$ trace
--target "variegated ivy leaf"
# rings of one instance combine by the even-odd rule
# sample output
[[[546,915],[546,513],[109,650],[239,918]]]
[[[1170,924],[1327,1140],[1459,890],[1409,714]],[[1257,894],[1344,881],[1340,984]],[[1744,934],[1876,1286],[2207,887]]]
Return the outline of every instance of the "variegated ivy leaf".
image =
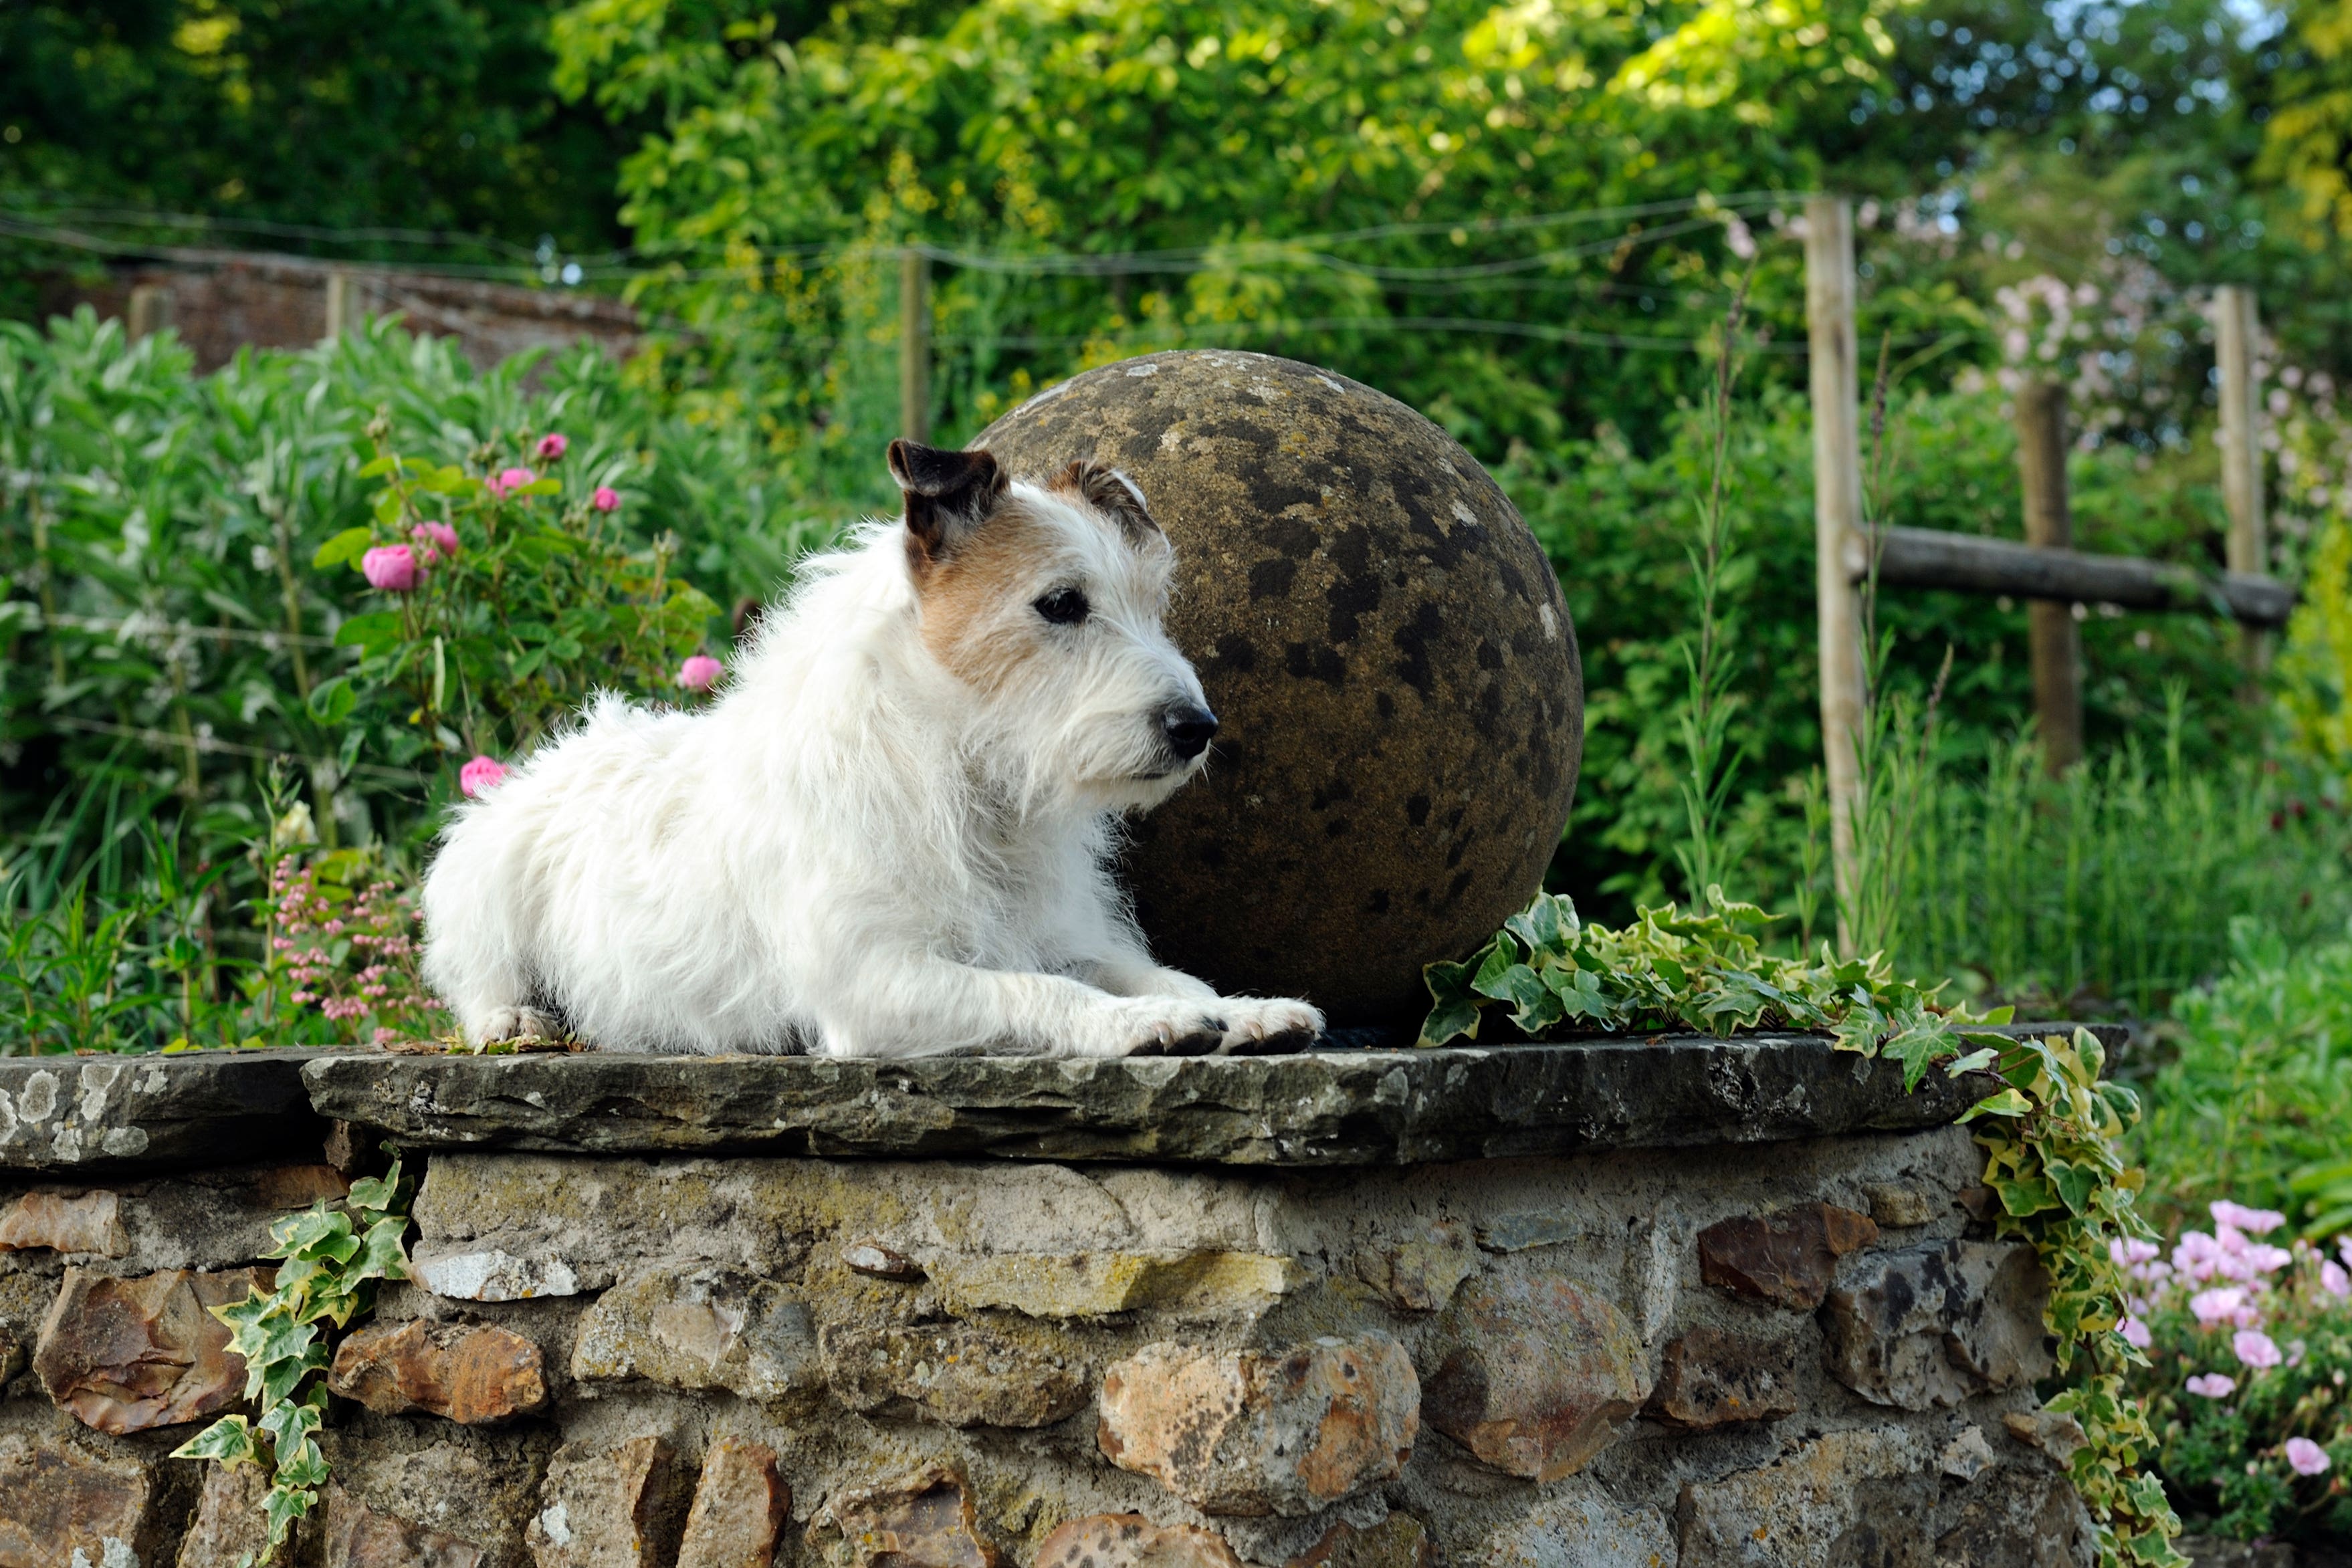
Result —
[[[395,1161],[383,1178],[365,1178],[353,1182],[346,1202],[352,1210],[381,1217],[391,1209],[396,1200],[402,1173],[400,1162]]]
[[[294,1522],[308,1514],[317,1500],[317,1493],[314,1490],[273,1486],[265,1499],[265,1514],[268,1524],[270,1547],[274,1549],[283,1543]]]
[[[247,1417],[240,1415],[224,1417],[171,1452],[170,1458],[207,1459],[227,1464],[260,1464],[263,1458]]]

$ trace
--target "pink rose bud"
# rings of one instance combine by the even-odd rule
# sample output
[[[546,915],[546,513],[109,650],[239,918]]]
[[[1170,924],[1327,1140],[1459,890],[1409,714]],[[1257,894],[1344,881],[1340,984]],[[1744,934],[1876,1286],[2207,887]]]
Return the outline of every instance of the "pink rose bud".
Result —
[[[2235,1390],[2235,1381],[2225,1375],[2215,1373],[2192,1376],[2186,1381],[2187,1392],[2207,1398],[2219,1399],[2226,1397]]]
[[[532,471],[525,467],[516,466],[502,471],[488,481],[488,486],[494,494],[502,497],[534,483],[537,476]]]
[[[720,677],[724,668],[719,661],[708,655],[698,654],[686,659],[677,674],[677,682],[682,688],[698,693],[706,691]]]
[[[425,541],[429,549],[436,549],[443,556],[455,556],[458,548],[458,538],[453,527],[446,522],[427,520],[417,525],[412,529],[412,538]]]
[[[568,438],[560,434],[551,433],[543,436],[537,444],[536,456],[543,462],[551,462],[561,459],[568,449]]]
[[[509,771],[500,762],[486,755],[477,755],[460,768],[459,781],[462,794],[468,798],[473,798],[501,782],[507,776]]]
[[[619,507],[621,498],[617,491],[608,486],[598,486],[593,492],[591,504],[593,509],[602,512],[612,512]]]
[[[362,560],[362,570],[368,582],[377,590],[393,592],[408,592],[416,587],[421,575],[421,568],[415,554],[407,544],[396,544],[373,548],[365,552]]]
[[[2325,1473],[2331,1466],[2330,1457],[2318,1444],[2306,1437],[2298,1437],[2288,1438],[2284,1448],[2288,1465],[2300,1476],[2313,1477]]]

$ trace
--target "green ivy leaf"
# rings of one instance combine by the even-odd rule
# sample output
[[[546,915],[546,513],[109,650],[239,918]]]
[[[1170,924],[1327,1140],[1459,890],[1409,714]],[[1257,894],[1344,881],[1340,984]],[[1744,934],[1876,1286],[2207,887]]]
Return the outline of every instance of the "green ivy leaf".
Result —
[[[263,1458],[247,1416],[232,1416],[222,1418],[173,1451],[168,1457],[175,1458],[206,1459],[227,1464],[260,1464]]]

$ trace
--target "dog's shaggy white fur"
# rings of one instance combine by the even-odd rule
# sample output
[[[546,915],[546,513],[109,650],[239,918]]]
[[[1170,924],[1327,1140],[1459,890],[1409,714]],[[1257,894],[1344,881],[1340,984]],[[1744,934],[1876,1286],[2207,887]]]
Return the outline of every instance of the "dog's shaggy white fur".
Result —
[[[425,974],[475,1042],[569,1030],[601,1050],[906,1056],[971,1051],[1092,1056],[1276,1049],[1311,1040],[1323,1020],[1306,1002],[1223,998],[1200,980],[1154,964],[1108,871],[1119,815],[1156,805],[1199,768],[1214,726],[1195,672],[1161,629],[1173,552],[1132,484],[1108,469],[1076,464],[1047,485],[1007,481],[992,456],[893,444],[889,456],[908,502],[904,523],[870,524],[843,550],[806,562],[789,601],[768,617],[718,700],[702,713],[652,712],[602,695],[581,722],[458,813],[424,886]]]

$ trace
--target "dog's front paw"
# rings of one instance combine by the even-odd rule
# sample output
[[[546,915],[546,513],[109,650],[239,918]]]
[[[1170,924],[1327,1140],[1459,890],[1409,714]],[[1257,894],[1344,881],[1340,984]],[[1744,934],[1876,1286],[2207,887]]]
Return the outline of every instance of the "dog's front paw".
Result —
[[[1235,1055],[1284,1053],[1307,1049],[1322,1033],[1326,1020],[1319,1010],[1304,1001],[1287,998],[1226,998],[1222,1004],[1227,1028],[1216,1053]]]
[[[503,1041],[529,1040],[555,1040],[563,1037],[563,1025],[551,1014],[526,1006],[496,1008],[486,1014],[471,1031],[476,1044],[484,1045]]]
[[[1208,1006],[1184,998],[1150,997],[1122,1000],[1103,1010],[1096,1029],[1079,1044],[1078,1054],[1110,1057],[1206,1055],[1219,1050],[1228,1024],[1221,1004],[1211,998]]]

